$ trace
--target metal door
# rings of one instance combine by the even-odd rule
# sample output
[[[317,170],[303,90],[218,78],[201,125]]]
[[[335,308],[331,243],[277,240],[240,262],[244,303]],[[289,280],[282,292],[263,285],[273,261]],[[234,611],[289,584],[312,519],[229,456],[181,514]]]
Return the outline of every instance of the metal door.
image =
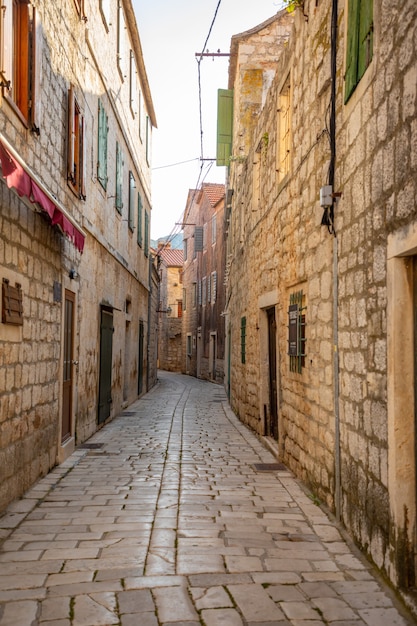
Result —
[[[110,415],[110,408],[112,400],[111,394],[112,354],[113,332],[113,314],[112,310],[101,308],[100,333],[100,363],[99,386],[98,424],[104,422]]]
[[[75,293],[65,290],[64,313],[63,368],[63,396],[61,422],[61,442],[64,443],[71,435],[72,396],[73,390],[73,349],[74,319]]]

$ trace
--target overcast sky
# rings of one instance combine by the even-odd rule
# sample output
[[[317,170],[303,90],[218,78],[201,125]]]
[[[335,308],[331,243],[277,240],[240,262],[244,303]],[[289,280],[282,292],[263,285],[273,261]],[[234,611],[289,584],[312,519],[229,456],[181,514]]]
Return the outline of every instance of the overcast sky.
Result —
[[[211,159],[216,157],[217,89],[228,87],[228,57],[203,58],[200,65],[202,136],[200,131],[200,121],[198,63],[195,55],[202,51],[220,0],[133,0],[149,83],[151,90],[158,126],[153,132],[152,177],[152,197],[151,238],[156,239],[181,229],[174,223],[179,222],[185,207],[188,191],[204,182],[225,183],[225,168],[200,159],[202,138],[204,159]],[[231,37],[254,27],[271,17],[282,7],[282,0],[221,0],[207,46],[209,52],[229,53]]]

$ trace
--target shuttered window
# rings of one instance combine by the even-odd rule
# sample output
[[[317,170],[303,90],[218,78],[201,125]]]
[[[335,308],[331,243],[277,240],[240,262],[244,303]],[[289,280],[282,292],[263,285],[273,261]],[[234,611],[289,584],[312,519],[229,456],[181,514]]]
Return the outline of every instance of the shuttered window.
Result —
[[[146,257],[148,257],[149,253],[149,216],[148,211],[145,211],[144,216],[145,220],[144,239],[145,239],[144,244],[144,252]]]
[[[217,297],[217,273],[215,270],[211,275],[211,302],[213,305],[216,301]]]
[[[118,142],[116,142],[116,179],[115,202],[115,206],[118,212],[122,214],[123,204],[123,157],[121,149]]]
[[[204,237],[204,227],[197,226],[195,227],[194,246],[194,252],[203,251]]]
[[[349,0],[348,7],[347,43],[346,58],[345,89],[345,103],[347,102],[371,62],[373,54],[373,0]]]
[[[129,194],[128,217],[128,225],[129,229],[133,232],[134,228],[134,220],[135,204],[135,200],[136,192],[135,194],[136,186],[135,179],[133,174],[130,170],[129,175]]]
[[[2,322],[15,325],[23,325],[23,298],[20,284],[16,283],[15,287],[12,287],[7,279],[3,279],[2,288]]]
[[[2,0],[0,14],[0,77],[2,84],[3,95],[7,98],[23,121],[32,130],[36,130],[35,117],[36,86],[38,81],[38,73],[36,69],[36,12],[34,7],[25,0]]]
[[[217,143],[216,164],[219,166],[229,166],[232,149],[233,113],[233,90],[226,90],[218,89],[218,106],[217,129]]]
[[[142,224],[143,220],[143,208],[142,199],[140,193],[138,193],[137,198],[137,216],[138,224],[137,237],[137,241],[139,246],[142,247],[143,241],[143,228]]]
[[[107,183],[108,179],[107,172],[107,154],[108,132],[108,117],[101,101],[99,99],[98,108],[98,151],[97,174],[99,182],[105,191],[107,188]]]
[[[68,118],[67,159],[67,173],[68,183],[73,192],[81,199],[86,199],[86,194],[85,184],[86,178],[86,169],[85,120],[78,102],[75,96],[75,90],[71,85],[68,94]]]

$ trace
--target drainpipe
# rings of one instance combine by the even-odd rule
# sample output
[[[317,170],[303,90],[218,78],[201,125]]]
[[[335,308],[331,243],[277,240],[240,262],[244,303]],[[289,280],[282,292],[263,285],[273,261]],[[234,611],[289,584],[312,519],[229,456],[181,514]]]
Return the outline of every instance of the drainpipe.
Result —
[[[338,326],[338,243],[336,233],[334,226],[334,213],[335,197],[333,194],[333,202],[330,213],[331,230],[333,234],[333,330],[334,352],[333,358],[334,378],[334,401],[335,423],[335,512],[337,521],[341,520],[341,470],[340,443],[339,378]],[[331,154],[329,172],[329,184],[334,192],[336,156],[336,89],[337,67],[337,32],[338,10],[338,0],[332,0],[331,31],[331,89],[330,134],[330,148]]]

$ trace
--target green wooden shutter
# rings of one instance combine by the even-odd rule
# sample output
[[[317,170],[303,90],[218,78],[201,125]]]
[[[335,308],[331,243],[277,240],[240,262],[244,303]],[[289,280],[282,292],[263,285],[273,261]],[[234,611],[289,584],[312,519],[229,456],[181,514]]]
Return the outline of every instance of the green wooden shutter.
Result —
[[[233,112],[233,90],[226,90],[218,89],[218,107],[217,130],[217,147],[216,164],[219,166],[229,166],[230,162],[230,157],[232,152]]]
[[[133,174],[130,170],[129,175],[129,194],[128,217],[128,225],[130,230],[133,231],[134,229],[134,216],[135,194],[135,190],[136,186],[135,183],[135,179]]]
[[[119,213],[121,213],[123,208],[122,191],[123,169],[123,161],[122,152],[118,142],[116,142],[116,191],[115,206]]]
[[[108,125],[108,118],[105,110],[100,100],[99,99],[98,108],[98,152],[97,175],[99,182],[106,191],[107,188],[107,147]]]
[[[137,202],[137,214],[138,222],[137,239],[138,245],[142,247],[143,239],[143,231],[142,226],[143,216],[142,218],[143,208],[142,201],[140,193],[138,193]]]
[[[347,43],[346,58],[345,89],[345,101],[346,103],[357,84],[357,56],[359,36],[359,26],[358,22],[359,16],[359,0],[349,0],[348,5]]]
[[[149,252],[149,215],[147,211],[146,210],[144,216],[145,219],[144,238],[145,236],[144,249],[145,256],[148,256]]]
[[[358,82],[364,74],[372,59],[373,49],[373,0],[361,0],[360,5],[359,17],[358,56]]]

